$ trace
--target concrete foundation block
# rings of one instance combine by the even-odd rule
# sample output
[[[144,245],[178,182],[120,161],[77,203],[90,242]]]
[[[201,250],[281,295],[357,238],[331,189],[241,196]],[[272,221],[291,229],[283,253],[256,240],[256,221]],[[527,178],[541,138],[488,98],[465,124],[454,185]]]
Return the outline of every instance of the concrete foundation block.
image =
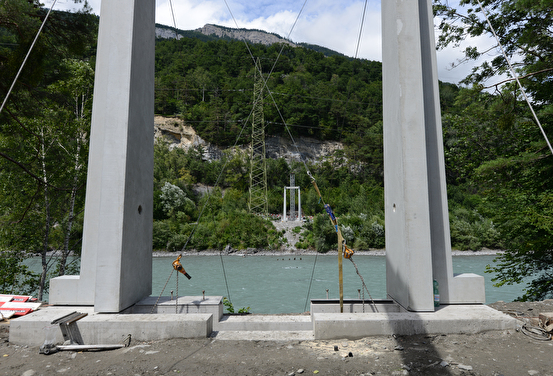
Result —
[[[403,308],[391,300],[375,300],[373,305],[373,301],[367,300],[363,301],[359,299],[345,299],[343,302],[343,313],[379,313],[398,312],[405,311]],[[339,300],[333,299],[325,300],[321,299],[311,300],[311,307],[310,311],[312,315],[316,313],[340,313],[340,305]]]
[[[49,303],[55,305],[84,306],[94,306],[94,287],[90,284],[84,283],[80,275],[65,275],[50,279]]]
[[[51,307],[37,311],[32,314],[11,321],[9,342],[18,345],[39,346],[43,344],[49,329],[55,333],[56,343],[63,344],[63,337],[58,325],[49,324],[54,320],[76,311],[89,314],[77,322],[77,327],[85,344],[91,345],[104,344],[119,344],[130,334],[133,341],[146,341],[176,338],[205,338],[211,335],[213,328],[213,314],[188,314],[184,315],[166,314],[104,314],[94,313],[92,307]]]
[[[225,315],[219,322],[214,324],[214,330],[219,331],[311,331],[313,327],[311,316],[301,315]]]
[[[446,301],[447,304],[484,304],[486,299],[485,296],[485,282],[484,277],[473,273],[464,273],[460,274],[455,274],[452,280],[452,291],[450,292],[449,301]]]
[[[376,335],[392,335],[439,334],[462,333],[474,333],[497,330],[515,329],[517,320],[489,307],[480,305],[469,305],[459,306],[452,305],[441,307],[435,312],[372,313],[368,314],[350,313],[337,314],[331,313],[321,313],[313,315],[314,339],[322,340],[346,338],[353,339]]]
[[[223,317],[223,313],[222,296],[185,296],[174,299],[165,296],[159,297],[150,296],[138,302],[123,313],[142,314],[181,314],[204,313],[212,314],[215,322],[219,321]]]

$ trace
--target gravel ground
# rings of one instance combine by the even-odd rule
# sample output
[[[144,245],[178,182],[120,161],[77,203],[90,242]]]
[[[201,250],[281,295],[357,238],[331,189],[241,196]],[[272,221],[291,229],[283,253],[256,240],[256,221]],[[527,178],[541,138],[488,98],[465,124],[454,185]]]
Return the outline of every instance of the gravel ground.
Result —
[[[365,337],[359,340],[307,341],[223,340],[217,337],[196,340],[176,339],[143,343],[131,343],[130,347],[110,351],[80,352],[63,351],[50,355],[41,355],[37,347],[18,346],[8,343],[9,327],[8,323],[0,323],[0,375],[167,375],[305,375],[490,375],[494,376],[553,375],[553,341],[534,339],[520,331],[500,331],[474,334]],[[492,307],[518,317],[521,325],[536,319],[539,312],[553,312],[553,300],[540,302],[522,303],[495,302]]]

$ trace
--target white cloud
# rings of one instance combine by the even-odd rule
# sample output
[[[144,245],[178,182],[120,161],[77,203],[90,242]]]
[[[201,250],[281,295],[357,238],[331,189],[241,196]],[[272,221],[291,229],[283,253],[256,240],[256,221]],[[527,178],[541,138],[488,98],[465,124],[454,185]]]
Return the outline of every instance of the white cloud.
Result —
[[[348,56],[354,56],[356,51],[363,9],[363,2],[358,2],[347,7],[341,8],[336,7],[321,11],[314,17],[309,17],[301,22],[298,22],[297,32],[295,34],[298,40],[327,47],[340,52]],[[381,31],[380,10],[368,9],[365,19],[358,57],[374,60],[381,60]]]
[[[175,21],[177,28],[185,30],[193,30],[202,27],[208,23],[216,23],[224,19],[229,14],[223,2],[219,0],[205,1],[172,1],[173,13],[171,10],[170,2],[167,0],[158,0],[156,8],[156,23],[173,26],[173,14],[174,12]]]

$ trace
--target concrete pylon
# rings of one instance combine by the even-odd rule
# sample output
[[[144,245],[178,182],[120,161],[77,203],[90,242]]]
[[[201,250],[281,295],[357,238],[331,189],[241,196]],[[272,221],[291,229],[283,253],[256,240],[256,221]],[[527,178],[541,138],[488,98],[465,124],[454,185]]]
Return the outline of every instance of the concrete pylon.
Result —
[[[80,275],[59,277],[51,280],[49,300],[52,305],[93,305],[95,312],[119,312],[151,294],[152,284],[153,166],[154,70],[155,34],[155,0],[119,0],[115,1],[102,1],[99,30],[88,170],[83,240]]]
[[[406,309],[421,312],[434,310],[433,279],[439,282],[440,300],[442,304],[469,303],[485,303],[484,277],[473,274],[453,275],[451,248],[440,110],[432,10],[430,0],[405,1],[401,0],[382,0],[383,55],[384,163],[387,294]]]

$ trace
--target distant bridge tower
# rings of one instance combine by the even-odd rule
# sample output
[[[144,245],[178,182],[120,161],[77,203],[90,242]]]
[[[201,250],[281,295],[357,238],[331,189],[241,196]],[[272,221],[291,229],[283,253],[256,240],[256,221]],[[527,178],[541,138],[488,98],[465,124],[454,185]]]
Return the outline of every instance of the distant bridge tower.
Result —
[[[252,118],[252,132],[250,154],[250,176],[249,209],[250,213],[267,216],[268,212],[266,159],[265,138],[265,127],[263,105],[263,89],[264,83],[261,71],[261,66],[259,58],[257,58],[254,77],[254,92]]]

